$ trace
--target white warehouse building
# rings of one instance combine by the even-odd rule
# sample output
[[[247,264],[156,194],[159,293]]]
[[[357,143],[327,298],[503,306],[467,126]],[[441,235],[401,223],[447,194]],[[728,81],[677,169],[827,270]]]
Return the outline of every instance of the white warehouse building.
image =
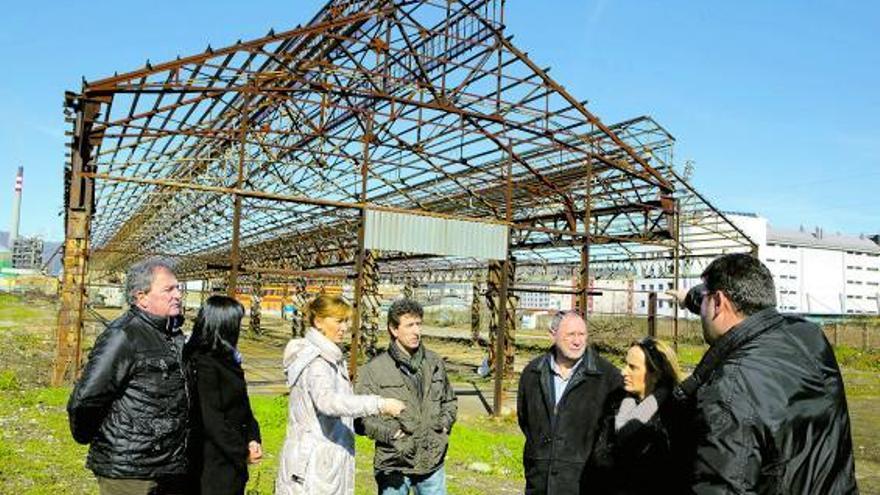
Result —
[[[758,245],[758,255],[773,274],[777,295],[777,306],[780,311],[819,315],[839,315],[880,314],[880,237],[829,235],[818,229],[812,231],[779,229],[770,226],[765,218],[748,214],[728,213],[727,217]],[[634,314],[647,314],[648,292],[658,291],[658,315],[672,316],[671,300],[662,294],[664,288],[671,286],[673,280],[665,278],[636,278],[633,284],[632,305]],[[711,259],[695,263],[682,272],[682,287],[687,288],[699,283],[699,275]],[[597,306],[604,306],[611,302],[597,298]],[[680,316],[688,316],[686,310],[681,310]]]
[[[867,238],[823,234],[821,230],[811,233],[770,229],[766,247],[760,251],[760,256],[773,274],[776,286],[778,307],[783,311],[813,314],[880,314],[880,245]]]

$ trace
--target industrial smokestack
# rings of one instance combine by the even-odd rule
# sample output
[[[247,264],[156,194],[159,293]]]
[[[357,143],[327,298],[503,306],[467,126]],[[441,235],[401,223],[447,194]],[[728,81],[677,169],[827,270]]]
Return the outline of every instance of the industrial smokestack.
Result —
[[[17,172],[14,189],[14,196],[12,214],[12,221],[9,240],[9,246],[11,250],[19,234],[20,211],[22,194],[23,180],[23,168],[21,165]]]

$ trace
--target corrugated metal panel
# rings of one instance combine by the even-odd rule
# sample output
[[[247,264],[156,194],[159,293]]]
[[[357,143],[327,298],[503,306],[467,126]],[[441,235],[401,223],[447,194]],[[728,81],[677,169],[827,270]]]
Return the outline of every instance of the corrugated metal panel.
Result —
[[[365,248],[370,249],[480,258],[485,259],[505,259],[507,252],[507,226],[501,225],[446,219],[390,212],[367,210],[365,221]]]

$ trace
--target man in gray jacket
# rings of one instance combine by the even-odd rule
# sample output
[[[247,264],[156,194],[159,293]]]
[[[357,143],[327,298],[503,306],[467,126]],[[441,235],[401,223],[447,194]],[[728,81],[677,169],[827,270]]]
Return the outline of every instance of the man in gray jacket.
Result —
[[[389,309],[387,322],[391,340],[388,350],[377,356],[360,370],[355,389],[357,394],[374,394],[403,401],[407,406],[398,418],[373,416],[356,420],[356,431],[375,440],[374,472],[381,495],[407,495],[411,487],[423,495],[446,494],[444,462],[449,434],[457,415],[457,400],[448,379],[443,360],[435,353],[426,349],[421,340],[423,309],[417,302],[405,298],[394,302]]]

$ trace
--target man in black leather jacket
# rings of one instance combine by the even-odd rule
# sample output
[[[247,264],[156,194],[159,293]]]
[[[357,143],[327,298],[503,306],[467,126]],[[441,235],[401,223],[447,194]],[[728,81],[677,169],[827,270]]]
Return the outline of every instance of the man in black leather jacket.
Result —
[[[857,494],[849,416],[841,374],[832,349],[819,327],[800,318],[777,313],[773,279],[768,269],[757,258],[744,254],[729,254],[714,260],[702,274],[703,284],[691,289],[684,301],[689,310],[701,316],[704,336],[710,347],[691,376],[674,391],[676,398],[694,406],[694,456],[690,484],[693,493],[704,494],[730,493]]]
[[[132,266],[127,275],[126,288],[130,309],[106,328],[97,338],[81,377],[75,386],[67,406],[71,431],[76,442],[90,445],[86,465],[96,475],[101,495],[132,494],[173,494],[185,492],[186,456],[186,440],[188,432],[188,396],[182,363],[183,334],[178,330],[181,323],[181,294],[176,277],[168,263],[159,259],[150,259]]]

